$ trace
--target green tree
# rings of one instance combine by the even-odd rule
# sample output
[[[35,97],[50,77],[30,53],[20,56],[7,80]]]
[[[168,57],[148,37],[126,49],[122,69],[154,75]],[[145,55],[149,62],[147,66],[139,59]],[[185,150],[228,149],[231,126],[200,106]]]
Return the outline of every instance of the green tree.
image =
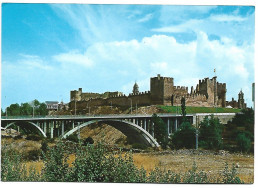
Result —
[[[237,113],[230,123],[229,124],[228,127],[231,124],[233,124],[234,127],[245,127],[246,130],[251,132],[254,136],[254,110],[251,108],[247,108],[249,109],[244,109],[243,108],[242,113]]]
[[[209,119],[207,115],[200,124],[199,133],[200,131],[199,138],[201,147],[202,146],[206,148],[207,149],[220,149],[222,146],[222,136],[223,126],[220,122],[218,118],[214,118],[213,114]]]
[[[40,106],[41,103],[36,99],[34,101],[33,99],[32,105],[34,105],[36,107]]]
[[[36,109],[37,114],[42,115],[47,115],[48,113],[47,109],[47,105],[44,103],[40,103],[40,104],[37,110]]]
[[[5,114],[2,108],[1,109],[1,116],[5,116]]]
[[[163,120],[158,116],[156,115],[158,114],[153,114],[152,119],[153,124],[154,122],[154,136],[159,144],[160,144],[163,149],[166,149],[168,141],[168,138],[167,127]]]
[[[183,122],[187,121],[186,114],[186,110],[185,99],[186,98],[182,97],[181,102],[181,107],[183,119]]]
[[[184,121],[180,126],[180,128],[170,136],[170,147],[173,149],[178,149],[185,148],[189,149],[191,148],[195,148],[195,133],[196,129],[192,126],[190,122]]]
[[[10,107],[7,108],[8,114],[8,115],[15,116],[19,116],[20,114],[20,107],[18,103],[14,104],[11,104]]]
[[[242,152],[248,152],[251,148],[251,140],[249,136],[248,136],[244,133],[240,133],[237,135],[236,142],[237,140],[237,145],[238,149]]]
[[[22,103],[20,108],[21,110],[20,109],[21,115],[31,115],[32,113],[32,108],[29,103]]]

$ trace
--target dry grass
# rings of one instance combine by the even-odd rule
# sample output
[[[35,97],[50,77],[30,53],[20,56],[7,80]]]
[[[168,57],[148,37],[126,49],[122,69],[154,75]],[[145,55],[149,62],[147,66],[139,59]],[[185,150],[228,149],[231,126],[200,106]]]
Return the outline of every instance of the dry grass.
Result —
[[[207,173],[209,177],[216,177],[222,172],[225,167],[225,163],[227,162],[230,169],[234,163],[237,167],[238,165],[237,172],[239,177],[246,183],[253,183],[254,175],[254,159],[253,155],[244,155],[232,154],[221,156],[223,155],[215,155],[211,154],[207,155],[195,155],[173,154],[158,155],[144,154],[134,154],[135,163],[138,167],[143,166],[148,172],[152,170],[156,165],[161,169],[171,170],[175,172],[175,173],[179,173],[183,174],[189,170],[190,170],[194,162],[196,163],[198,171],[203,171]]]
[[[22,154],[23,153],[27,153],[29,151],[33,150],[37,150],[41,148],[41,143],[38,141],[27,140],[23,138],[15,140],[12,138],[3,138],[5,139],[1,139],[1,146],[5,146],[6,145],[8,146],[8,150],[12,150],[18,152]]]
[[[133,154],[133,156],[134,164],[139,168],[143,167],[148,173],[152,171],[155,167],[159,165],[160,161],[160,160],[153,156],[148,155],[144,154],[136,153],[138,154]]]
[[[162,170],[171,170],[176,173],[180,173],[183,174],[190,170],[194,162],[195,162],[199,171],[203,171],[207,173],[209,177],[214,177],[214,178],[218,177],[225,167],[226,161],[231,169],[233,163],[238,166],[237,171],[238,175],[243,182],[248,183],[254,183],[254,157],[251,155],[245,155],[231,154],[226,156],[216,155],[202,155],[198,156],[194,155],[172,154],[167,154],[163,155],[144,153],[134,153],[133,156],[134,164],[139,168],[143,167],[147,172],[147,174],[153,170],[158,167]],[[43,166],[43,161],[37,161],[35,162],[25,162],[28,169],[31,167],[36,168],[37,172],[40,172]],[[68,158],[68,161],[70,168],[75,160],[75,155],[71,154]]]
[[[39,160],[41,161],[33,161],[25,162],[22,164],[26,165],[27,171],[28,173],[30,168],[32,169],[35,169],[37,173],[40,173],[44,165],[43,161]]]

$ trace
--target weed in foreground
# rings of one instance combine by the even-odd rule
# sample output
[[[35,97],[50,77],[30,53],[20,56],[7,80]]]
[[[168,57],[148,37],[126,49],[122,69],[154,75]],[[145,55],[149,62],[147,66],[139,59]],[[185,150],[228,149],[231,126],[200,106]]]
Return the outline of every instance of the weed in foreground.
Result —
[[[75,160],[70,167],[68,163],[69,150],[60,141],[55,147],[46,149],[48,150],[43,155],[44,166],[41,172],[38,174],[34,168],[27,170],[26,166],[21,164],[21,155],[8,152],[2,152],[2,161],[1,175],[2,181],[33,181],[68,182],[119,182],[124,183],[128,182],[143,183],[227,183],[225,184],[234,183],[243,183],[237,175],[235,165],[229,170],[227,163],[223,172],[218,179],[209,179],[207,173],[200,171],[198,173],[196,164],[194,163],[190,170],[184,174],[179,174],[169,170],[162,170],[157,167],[148,174],[143,167],[139,168],[134,165],[133,154],[129,152],[123,155],[122,151],[114,152],[109,152],[107,148],[101,142],[96,145],[89,145],[85,146],[80,143],[76,149]]]

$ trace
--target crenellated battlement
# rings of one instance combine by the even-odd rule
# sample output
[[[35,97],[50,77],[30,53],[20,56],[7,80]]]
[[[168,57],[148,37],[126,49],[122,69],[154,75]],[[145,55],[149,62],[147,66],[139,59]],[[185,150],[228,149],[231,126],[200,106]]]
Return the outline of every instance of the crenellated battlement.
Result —
[[[141,92],[134,94],[136,93],[131,93],[127,96],[140,96],[150,94],[150,91],[144,91],[146,92]]]
[[[187,91],[188,89],[188,87],[182,86],[173,86],[173,89],[176,90],[183,90]]]
[[[137,103],[141,105],[169,105],[180,104],[181,98],[184,97],[186,98],[188,104],[198,106],[200,105],[205,106],[225,106],[226,88],[226,83],[219,83],[216,81],[217,77],[214,77],[210,79],[208,77],[201,80],[200,79],[194,90],[193,85],[189,94],[188,87],[184,86],[174,86],[174,78],[170,77],[162,77],[159,73],[156,77],[150,78],[150,91],[139,92],[137,83],[135,82],[134,88],[135,88],[134,92],[127,95],[117,91],[115,92],[96,93],[90,92],[83,93],[80,87],[78,91],[76,90],[71,91],[71,102],[75,99],[78,101],[83,101],[88,103],[92,103],[98,105],[107,105],[111,104],[121,106],[128,106],[130,102],[133,103]]]

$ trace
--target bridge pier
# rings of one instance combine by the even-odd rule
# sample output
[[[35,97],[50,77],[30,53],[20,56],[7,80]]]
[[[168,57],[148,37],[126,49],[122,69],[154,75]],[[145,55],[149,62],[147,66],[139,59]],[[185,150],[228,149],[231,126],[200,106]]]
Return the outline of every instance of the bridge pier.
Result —
[[[44,126],[43,130],[46,135],[46,122],[44,122]]]
[[[80,139],[80,127],[78,130],[78,139]],[[80,122],[79,121],[77,126],[79,127],[80,126]]]
[[[175,132],[176,132],[178,128],[177,123],[178,123],[177,118],[176,116],[175,121]]]
[[[53,138],[54,128],[54,122],[52,120],[50,128],[51,133],[49,134],[51,134],[51,138]]]
[[[154,138],[154,123],[152,121],[152,135]]]
[[[170,119],[168,117],[167,122],[167,127],[168,131],[167,131],[169,136],[170,132]]]
[[[148,130],[146,128],[146,119],[144,119],[144,130]]]
[[[61,134],[63,137],[64,133],[64,121],[62,121],[62,134]]]

